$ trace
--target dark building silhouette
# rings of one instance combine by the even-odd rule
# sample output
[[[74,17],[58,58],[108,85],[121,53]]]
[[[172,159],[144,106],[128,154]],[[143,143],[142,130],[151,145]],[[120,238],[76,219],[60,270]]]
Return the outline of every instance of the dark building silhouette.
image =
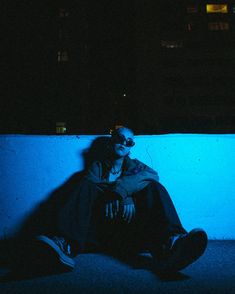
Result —
[[[3,61],[3,93],[1,103],[1,133],[56,133],[56,122],[66,122],[67,133],[102,133],[113,124],[127,124],[135,129],[137,133],[157,133],[178,132],[227,133],[235,131],[235,100],[233,96],[235,85],[234,65],[235,61],[235,1],[125,1],[104,0],[98,1],[31,1],[2,2],[2,11],[4,22]]]

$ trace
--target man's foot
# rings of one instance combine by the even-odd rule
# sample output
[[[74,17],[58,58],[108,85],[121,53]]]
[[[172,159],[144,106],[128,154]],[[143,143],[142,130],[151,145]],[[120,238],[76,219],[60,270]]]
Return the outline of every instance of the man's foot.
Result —
[[[158,272],[165,273],[176,272],[181,270],[197,260],[204,252],[206,248],[207,244],[207,235],[205,231],[201,229],[194,229],[188,233],[184,234],[177,235],[170,238],[170,241],[168,245],[164,250],[163,254],[159,259],[159,256],[154,256],[155,262],[154,264],[155,268]]]
[[[55,236],[51,237],[44,235],[40,235],[36,237],[37,241],[41,242],[45,245],[50,249],[52,249],[52,251],[56,256],[60,264],[64,270],[73,270],[75,266],[75,263],[72,257],[70,244],[68,244],[66,240],[62,237],[59,237]]]

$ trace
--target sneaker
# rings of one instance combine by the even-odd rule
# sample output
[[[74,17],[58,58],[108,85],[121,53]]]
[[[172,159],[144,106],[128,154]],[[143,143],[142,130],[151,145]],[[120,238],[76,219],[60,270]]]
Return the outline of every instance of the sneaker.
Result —
[[[189,233],[176,235],[171,237],[164,251],[164,256],[163,254],[161,259],[155,258],[156,261],[154,265],[156,270],[162,272],[162,273],[175,272],[179,271],[183,269],[197,260],[204,252],[207,246],[207,242],[208,240],[207,235],[205,231],[201,229],[192,229]]]
[[[71,247],[66,240],[62,237],[52,236],[54,237],[49,237],[45,235],[40,235],[36,237],[36,240],[42,242],[42,243],[47,245],[49,248],[53,249],[53,252],[56,253],[57,259],[58,257],[61,266],[66,270],[73,270],[75,266],[75,263],[72,257],[71,251]]]

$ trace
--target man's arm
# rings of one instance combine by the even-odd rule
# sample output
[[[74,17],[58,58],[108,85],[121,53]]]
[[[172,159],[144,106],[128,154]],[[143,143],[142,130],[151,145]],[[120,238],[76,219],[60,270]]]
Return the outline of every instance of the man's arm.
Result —
[[[129,175],[125,175],[119,178],[116,182],[115,186],[113,187],[113,191],[121,195],[123,199],[125,199],[129,197],[134,193],[139,191],[146,187],[150,182],[154,181],[158,182],[159,181],[159,177],[157,172],[148,166],[140,162],[137,163],[139,163],[136,168],[131,171],[132,172],[127,174]]]

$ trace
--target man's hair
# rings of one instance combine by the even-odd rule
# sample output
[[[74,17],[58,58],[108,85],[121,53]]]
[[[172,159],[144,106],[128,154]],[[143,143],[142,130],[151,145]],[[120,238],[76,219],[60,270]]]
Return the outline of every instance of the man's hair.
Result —
[[[133,129],[132,131],[130,128],[129,128],[125,126],[121,125],[115,125],[114,127],[110,129],[110,132],[111,136],[115,136],[113,135],[118,134],[119,130],[121,129],[125,129],[129,131],[134,135]]]

